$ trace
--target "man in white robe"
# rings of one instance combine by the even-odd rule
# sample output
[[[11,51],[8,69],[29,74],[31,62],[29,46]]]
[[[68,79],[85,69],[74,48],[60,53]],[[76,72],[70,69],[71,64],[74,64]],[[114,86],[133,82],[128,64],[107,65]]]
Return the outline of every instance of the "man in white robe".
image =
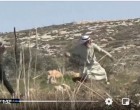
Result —
[[[98,46],[97,44],[91,42],[91,40],[89,36],[85,35],[86,36],[82,36],[80,40],[80,43],[71,50],[70,53],[68,52],[65,53],[66,56],[70,58],[70,61],[79,65],[83,68],[81,68],[81,72],[80,74],[85,77],[85,76],[89,79],[100,80],[105,79],[107,83],[108,84],[109,84],[106,71],[105,70],[101,65],[97,62],[95,54],[95,51],[97,51],[101,53],[103,53],[113,60],[113,58],[111,54]]]

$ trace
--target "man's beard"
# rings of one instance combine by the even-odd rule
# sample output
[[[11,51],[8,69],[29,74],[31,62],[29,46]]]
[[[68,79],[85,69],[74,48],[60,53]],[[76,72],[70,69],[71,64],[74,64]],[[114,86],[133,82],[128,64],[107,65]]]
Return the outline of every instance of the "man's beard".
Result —
[[[91,43],[88,43],[87,46],[87,48],[90,48],[91,47]]]

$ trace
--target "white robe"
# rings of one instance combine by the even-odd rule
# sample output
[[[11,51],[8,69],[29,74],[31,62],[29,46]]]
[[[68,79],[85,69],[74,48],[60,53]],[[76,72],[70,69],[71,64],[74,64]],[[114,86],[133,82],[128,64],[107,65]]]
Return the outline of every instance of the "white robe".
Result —
[[[107,81],[107,75],[105,70],[97,61],[95,55],[95,51],[101,52],[107,54],[109,56],[111,56],[108,52],[101,48],[97,45],[94,43],[93,42],[89,48],[85,47],[87,46],[82,45],[78,45],[74,48],[73,48],[71,52],[72,56],[72,59],[76,61],[77,63],[77,61],[81,64],[83,64],[83,67],[81,71],[82,71],[81,74],[81,75],[86,74],[89,79],[99,80],[106,79]],[[76,56],[78,57],[75,57]]]

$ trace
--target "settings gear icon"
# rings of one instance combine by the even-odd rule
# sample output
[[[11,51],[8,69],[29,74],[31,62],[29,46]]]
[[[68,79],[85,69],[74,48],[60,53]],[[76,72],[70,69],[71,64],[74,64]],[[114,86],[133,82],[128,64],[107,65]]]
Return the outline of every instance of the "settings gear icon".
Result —
[[[105,101],[106,105],[112,105],[113,101],[111,98],[107,98]]]

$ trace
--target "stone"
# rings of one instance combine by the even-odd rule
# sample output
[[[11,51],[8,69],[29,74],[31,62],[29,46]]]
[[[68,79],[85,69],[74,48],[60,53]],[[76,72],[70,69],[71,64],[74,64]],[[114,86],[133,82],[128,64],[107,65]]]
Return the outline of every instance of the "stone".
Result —
[[[56,84],[57,83],[56,78],[49,75],[48,76],[47,80],[48,78],[47,83],[48,84]]]
[[[63,90],[71,90],[70,86],[66,84],[63,83],[61,86],[65,89]]]
[[[47,76],[47,83],[50,84],[56,84],[57,83],[57,79],[60,78],[64,77],[62,76],[64,75],[60,72],[56,70],[49,70]]]
[[[69,74],[70,76],[75,77],[80,77],[80,73],[75,72],[71,71]]]
[[[101,39],[102,44],[103,43],[107,43],[109,41],[106,39]]]
[[[48,73],[48,75],[56,78],[62,78],[63,76],[64,75],[60,72],[56,70],[49,70]]]
[[[66,91],[71,90],[70,86],[66,84],[63,83],[63,84],[56,86],[54,86],[55,90],[58,91],[62,92]]]
[[[63,92],[61,91],[63,91],[63,87],[60,85],[58,86],[54,86],[55,90]]]

